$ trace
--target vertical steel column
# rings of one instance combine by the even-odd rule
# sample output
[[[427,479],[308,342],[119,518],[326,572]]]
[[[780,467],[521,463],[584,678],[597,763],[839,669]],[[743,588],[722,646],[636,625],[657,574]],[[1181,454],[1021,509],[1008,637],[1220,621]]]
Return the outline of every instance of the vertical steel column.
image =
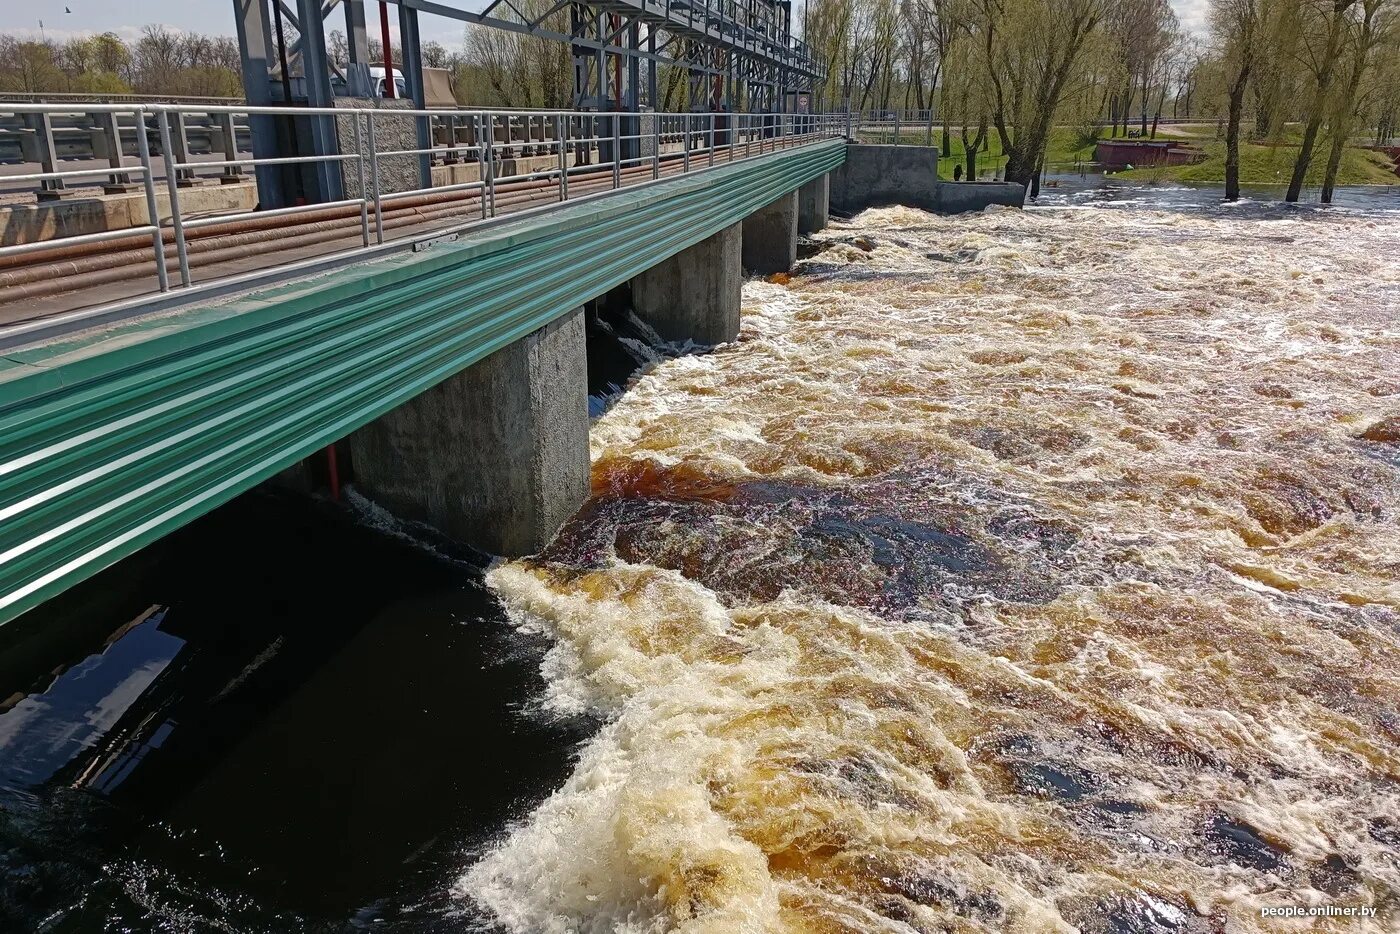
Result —
[[[364,6],[364,0],[340,0],[344,9],[346,36],[350,63],[365,65],[370,64],[368,48],[367,22]]]
[[[657,63],[654,56],[647,59],[647,101],[653,112],[659,112],[661,108],[658,95]],[[647,50],[652,56],[657,52],[654,26],[648,25],[647,30]]]
[[[613,164],[613,189],[621,188],[621,163],[622,159],[621,138],[621,124],[622,118],[620,113],[614,113],[611,119],[613,140],[612,160]]]
[[[565,153],[564,134],[563,128],[564,120],[560,115],[556,114],[553,118],[555,139],[558,149],[558,169],[560,174],[559,183],[559,198],[561,202],[567,200],[567,162]]]
[[[225,162],[232,162],[237,160],[238,154],[234,114],[226,112],[218,114],[219,125],[223,136],[223,154]],[[220,180],[225,183],[234,183],[242,180],[242,167],[237,165],[229,165],[224,168]]]
[[[561,190],[562,200],[568,201],[569,172],[568,159],[569,140],[571,132],[571,117],[565,115],[559,119],[562,126],[562,134],[559,139],[560,151],[560,162],[562,170],[561,181]]]
[[[341,0],[344,10],[346,39],[349,60],[345,75],[348,95],[354,97],[373,97],[373,85],[368,70],[371,63],[369,55],[367,21],[363,0]]]
[[[321,0],[297,0],[302,59],[308,108],[334,108],[335,100],[330,80],[330,64],[326,47]],[[312,155],[332,156],[341,154],[335,118],[331,114],[310,115],[306,119]],[[318,161],[310,164],[315,180],[315,197],[320,202],[338,201],[343,198],[344,186],[339,162]]]
[[[273,105],[270,77],[274,60],[270,18],[267,14],[266,0],[233,0],[235,19],[242,63],[242,74],[246,100],[252,107],[264,107]],[[249,117],[254,158],[274,158],[283,155],[278,139],[278,117],[266,114],[253,114]],[[285,206],[280,166],[259,166],[255,168],[260,206],[267,209]]]
[[[413,102],[414,109],[426,109],[426,102],[418,11],[405,5],[399,5],[399,25],[402,63],[401,67],[404,73],[406,97]],[[418,116],[415,121],[418,150],[432,148],[430,117]],[[425,152],[419,155],[420,188],[432,188],[431,155]]]
[[[115,111],[107,111],[90,115],[100,128],[106,145],[108,164],[115,169],[123,168],[123,151],[118,116]],[[131,175],[118,171],[109,176],[108,189],[120,191],[126,189],[131,183]]]
[[[489,216],[495,217],[495,142],[494,138],[495,130],[495,115],[485,114],[486,143],[487,147],[485,168],[486,188],[483,193],[483,216],[487,216],[488,207],[487,203],[489,198]]]
[[[41,168],[43,173],[54,173],[58,171],[56,152],[53,139],[53,129],[49,113],[41,112],[30,116],[29,121],[37,136]],[[41,183],[41,195],[46,194],[56,196],[67,188],[63,179],[43,179]]]

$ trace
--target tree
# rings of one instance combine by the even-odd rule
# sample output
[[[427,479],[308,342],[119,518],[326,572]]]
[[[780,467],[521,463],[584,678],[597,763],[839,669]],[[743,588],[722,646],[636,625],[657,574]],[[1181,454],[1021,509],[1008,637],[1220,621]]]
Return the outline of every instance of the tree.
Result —
[[[1314,77],[1312,99],[1299,150],[1293,169],[1286,196],[1288,202],[1298,202],[1323,121],[1326,115],[1337,63],[1346,37],[1347,14],[1358,0],[1310,0],[1306,8],[1312,14],[1308,18],[1313,28],[1303,44],[1308,56],[1308,64]]]
[[[1007,160],[1005,179],[1028,185],[1037,174],[1063,92],[1087,43],[1102,18],[1101,0],[976,0],[980,14],[976,27],[982,39],[982,62],[991,87],[991,116]]]
[[[1216,38],[1224,45],[1220,53],[1225,61],[1228,76],[1228,112],[1226,134],[1225,182],[1225,201],[1234,201],[1239,199],[1239,142],[1245,95],[1255,61],[1259,29],[1259,15],[1258,0],[1212,0],[1210,11],[1211,22]]]
[[[1321,196],[1322,203],[1331,203],[1343,152],[1361,102],[1359,93],[1363,79],[1370,65],[1373,54],[1382,36],[1381,15],[1386,5],[1385,0],[1362,0],[1362,16],[1350,56],[1350,67],[1345,89],[1337,102],[1331,128],[1332,141],[1325,170]]]

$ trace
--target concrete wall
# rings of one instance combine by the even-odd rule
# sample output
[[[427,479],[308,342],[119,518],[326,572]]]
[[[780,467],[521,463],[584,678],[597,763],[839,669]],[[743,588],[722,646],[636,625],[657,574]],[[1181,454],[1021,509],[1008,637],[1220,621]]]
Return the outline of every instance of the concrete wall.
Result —
[[[355,107],[380,109],[387,113],[374,115],[375,148],[379,152],[410,150],[418,148],[416,117],[393,115],[392,110],[412,109],[413,101],[400,99],[362,98],[341,97],[335,100],[336,107]],[[379,187],[381,194],[421,189],[419,157],[415,156],[392,156],[378,159],[379,171]],[[355,117],[347,115],[335,118],[341,153],[355,154]],[[343,191],[346,198],[360,198],[359,172],[355,162],[342,162]],[[361,155],[368,157],[369,143],[361,116]],[[367,187],[371,186],[370,165],[365,161],[365,181]]]
[[[742,221],[742,266],[755,274],[764,275],[789,271],[796,260],[798,213],[798,192],[793,190],[751,214]]]
[[[1024,199],[1024,187],[1010,183],[986,182],[941,182],[937,175],[938,150],[934,147],[849,144],[846,160],[831,173],[830,199],[832,208],[849,215],[871,207],[899,204],[937,213],[957,213],[980,210],[991,204],[1020,206]]]
[[[92,197],[69,197],[62,200],[40,203],[17,203],[0,206],[0,245],[13,245],[130,228],[148,223],[144,190],[120,194],[96,194],[97,188]],[[179,195],[183,215],[251,211],[257,204],[257,189],[250,176],[248,181],[235,184],[216,184],[181,189]],[[170,217],[167,188],[163,180],[157,185],[157,209],[162,221]]]
[[[981,211],[992,204],[1019,208],[1023,206],[1026,192],[1021,184],[1006,182],[949,182],[939,181],[936,193],[936,213],[951,214]]]
[[[655,266],[631,280],[632,302],[635,313],[665,340],[679,342],[690,340],[698,344],[713,345],[734,340],[739,334],[743,270],[741,262],[742,224],[734,224]]]
[[[513,557],[540,551],[586,498],[589,487],[587,364],[583,310],[577,309],[433,387],[354,433],[349,439],[356,488],[400,517],[421,521],[489,553]]]
[[[830,201],[830,174],[824,174],[802,186],[798,191],[798,234],[805,234],[820,231],[828,225]]]

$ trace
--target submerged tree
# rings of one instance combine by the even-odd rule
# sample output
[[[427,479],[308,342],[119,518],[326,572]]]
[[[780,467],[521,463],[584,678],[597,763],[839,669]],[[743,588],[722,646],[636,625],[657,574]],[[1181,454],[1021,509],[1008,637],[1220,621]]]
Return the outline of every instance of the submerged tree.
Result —
[[[1298,154],[1295,161],[1286,196],[1288,202],[1298,201],[1328,107],[1337,65],[1347,35],[1348,13],[1358,0],[1309,0],[1304,7],[1306,28],[1302,44],[1309,69],[1313,76],[1311,101]]]
[[[1224,62],[1227,76],[1227,105],[1225,175],[1225,201],[1236,201],[1239,197],[1239,144],[1245,96],[1255,62],[1259,30],[1259,0],[1212,0],[1210,13],[1213,32],[1222,46],[1219,52]]]

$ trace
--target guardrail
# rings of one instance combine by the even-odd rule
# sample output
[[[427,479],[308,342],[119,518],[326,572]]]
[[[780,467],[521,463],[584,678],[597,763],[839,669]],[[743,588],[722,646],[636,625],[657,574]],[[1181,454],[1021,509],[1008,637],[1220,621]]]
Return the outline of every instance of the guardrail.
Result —
[[[848,134],[852,139],[859,138],[864,142],[932,146],[937,117],[931,109],[917,110],[877,110],[853,112],[846,115],[849,120]]]
[[[49,103],[51,108],[42,110],[0,103],[0,163],[38,165],[41,173],[59,172],[59,163],[68,160],[101,160],[118,169],[122,163],[120,157],[139,157],[138,128],[144,129],[154,152],[158,131],[151,116],[141,121],[134,110],[111,110],[126,102],[90,103],[80,106]],[[241,151],[251,151],[251,134],[246,120],[234,119],[234,115],[190,109],[184,112],[186,152],[224,155],[231,160]],[[109,187],[124,184],[115,172],[108,180]],[[0,183],[12,187],[16,177],[0,175]],[[61,191],[63,185],[44,185],[43,191]]]
[[[846,114],[617,113],[473,109],[433,110],[345,107],[331,108],[112,104],[87,106],[109,126],[153,126],[155,140],[136,131],[134,165],[117,146],[106,167],[66,170],[52,169],[8,177],[8,181],[58,186],[84,179],[119,177],[143,190],[148,224],[0,248],[0,285],[46,280],[45,263],[65,263],[106,250],[131,252],[142,238],[148,242],[142,263],[154,265],[160,292],[192,285],[191,241],[196,241],[210,265],[216,261],[218,244],[203,241],[243,233],[263,219],[278,218],[277,228],[259,248],[275,267],[276,235],[292,225],[334,218],[348,228],[356,219],[361,250],[385,242],[389,224],[421,234],[421,217],[450,215],[448,222],[484,221],[549,200],[564,201],[750,157],[846,134]],[[285,165],[337,165],[346,195],[338,200],[270,210],[188,217],[181,207],[181,193],[198,172],[241,173]],[[231,150],[237,133],[225,132],[223,159],[196,161],[190,156],[189,116],[209,118],[228,128],[262,115],[334,118],[339,153],[257,159]],[[475,163],[474,179],[424,186],[417,164],[425,158],[447,167]],[[386,144],[388,137],[415,138],[418,119],[436,120],[437,141],[427,147]],[[33,104],[6,107],[41,123],[50,121],[57,105]],[[396,188],[385,176],[397,167],[401,181],[406,165],[420,183]],[[325,240],[353,238],[354,231],[336,228]],[[165,155],[163,175],[158,171],[153,149]],[[32,268],[10,273],[26,257]],[[115,278],[104,259],[104,282]],[[168,200],[168,212],[161,212],[160,197]],[[431,200],[434,210],[420,208]]]

